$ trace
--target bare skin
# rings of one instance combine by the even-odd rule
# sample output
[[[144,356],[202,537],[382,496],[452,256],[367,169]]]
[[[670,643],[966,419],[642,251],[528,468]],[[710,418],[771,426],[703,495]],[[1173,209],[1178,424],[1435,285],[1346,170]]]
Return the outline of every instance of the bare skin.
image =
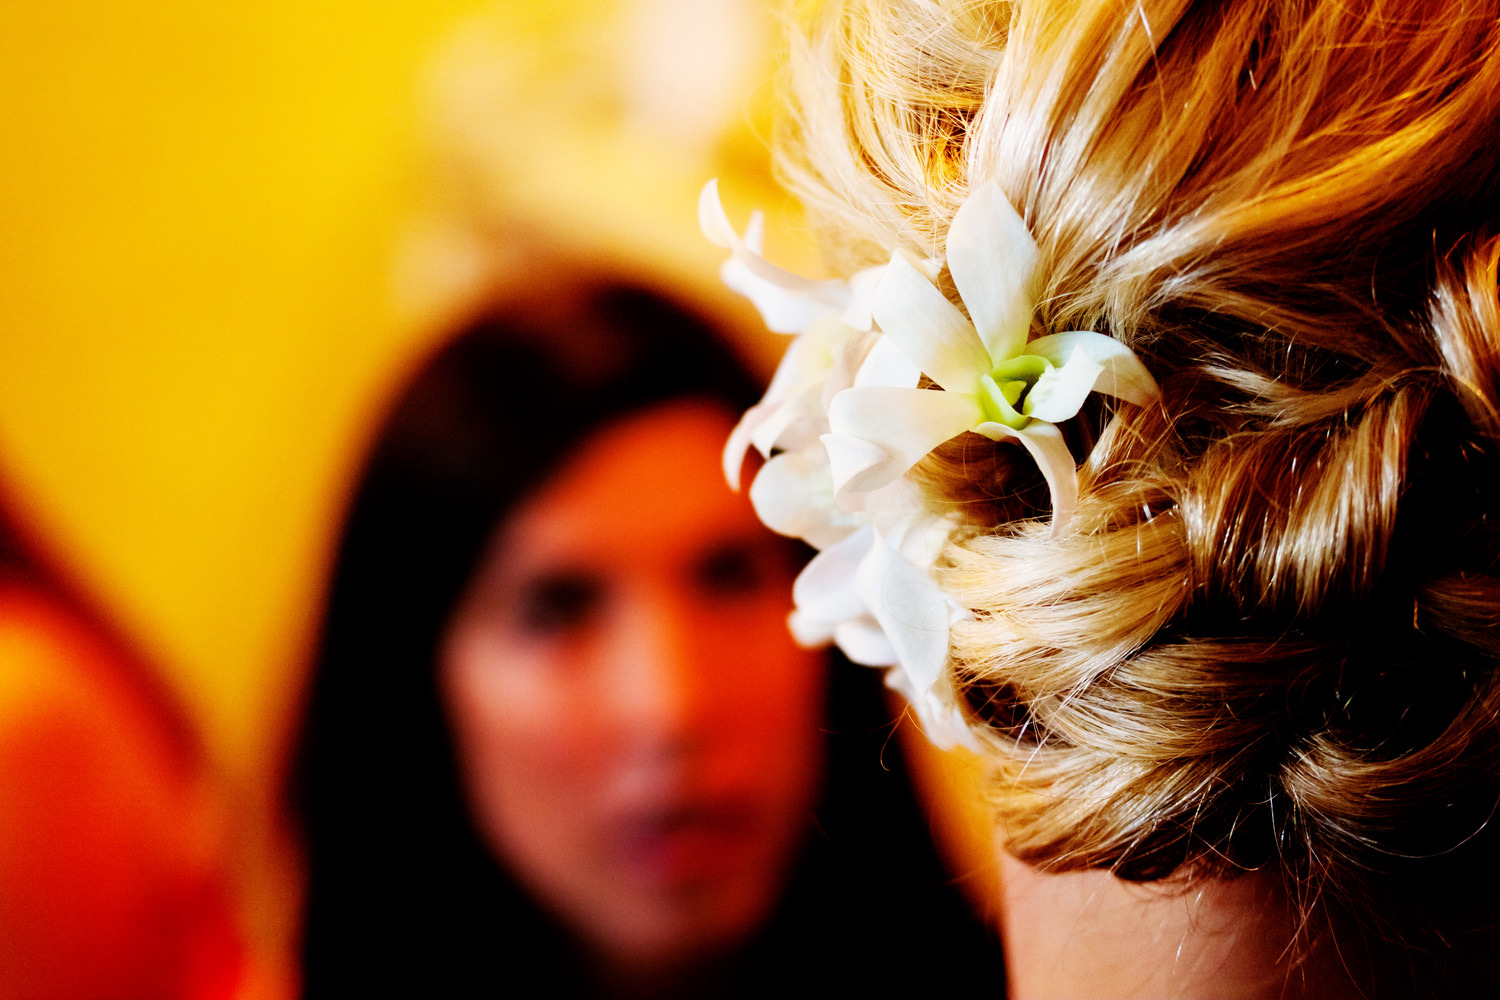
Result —
[[[1322,936],[1301,962],[1294,962],[1288,944],[1295,930],[1295,917],[1272,877],[1259,873],[1189,886],[1139,885],[1125,882],[1104,871],[1044,874],[1001,851],[1003,926],[1011,998],[1015,1000],[1079,1000],[1083,998],[1215,998],[1219,1000],[1337,1000],[1369,996],[1357,988],[1345,967],[1345,959]]]

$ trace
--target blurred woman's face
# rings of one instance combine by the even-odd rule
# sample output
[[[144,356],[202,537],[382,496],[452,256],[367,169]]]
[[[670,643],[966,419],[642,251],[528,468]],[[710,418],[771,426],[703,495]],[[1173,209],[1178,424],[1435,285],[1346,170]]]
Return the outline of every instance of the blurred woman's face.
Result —
[[[671,403],[598,431],[502,524],[447,629],[440,660],[440,681],[476,820],[495,853],[538,900],[609,961],[643,967],[680,962],[739,942],[760,925],[781,890],[811,807],[821,762],[819,727],[825,675],[822,656],[795,647],[785,627],[793,568],[785,544],[764,532],[744,497],[730,492],[721,479],[720,453],[731,423],[724,411],[705,403]]]

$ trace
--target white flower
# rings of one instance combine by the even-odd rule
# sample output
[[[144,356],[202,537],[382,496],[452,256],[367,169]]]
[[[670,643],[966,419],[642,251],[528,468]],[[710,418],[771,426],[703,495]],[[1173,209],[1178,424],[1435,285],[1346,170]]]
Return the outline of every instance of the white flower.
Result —
[[[859,567],[869,553],[873,542],[873,526],[866,524],[817,554],[799,575],[793,586],[794,610],[790,619],[792,632],[799,642],[810,647],[836,641],[850,659],[865,666],[884,667],[896,664],[896,654],[856,591],[855,580]]]
[[[855,375],[874,342],[869,311],[870,294],[882,269],[865,270],[849,281],[808,279],[773,265],[761,257],[762,215],[754,214],[742,239],[730,223],[718,196],[716,181],[709,181],[699,195],[699,219],[702,230],[712,243],[732,251],[721,272],[725,283],[751,300],[771,331],[798,335],[788,348],[762,400],[745,414],[731,435],[724,453],[724,472],[731,485],[738,490],[745,453],[752,446],[769,459],[777,449],[794,451],[817,447],[818,438],[828,431],[827,408],[831,394],[854,384]]]
[[[851,283],[837,279],[818,281],[800,276],[769,263],[761,255],[763,216],[758,212],[752,216],[743,239],[738,235],[729,221],[719,198],[716,180],[710,180],[700,192],[698,208],[700,229],[711,242],[732,252],[722,268],[721,276],[729,287],[750,299],[760,312],[769,329],[779,333],[800,333],[816,319],[827,314],[841,315],[853,309],[857,319],[862,311],[854,301]]]
[[[951,626],[972,616],[936,583],[934,564],[955,524],[927,513],[916,513],[883,530],[876,528],[870,550],[856,572],[855,589],[895,654],[895,668],[887,673],[887,683],[907,697],[930,741],[942,747],[960,743],[975,748],[955,698],[946,667]]]
[[[789,345],[762,400],[745,413],[732,433],[724,453],[725,473],[732,487],[739,489],[740,471],[746,452],[752,445],[767,458],[777,449],[798,450],[815,446],[820,436],[828,431],[826,389],[831,374],[851,351],[867,350],[869,335],[857,340],[855,332],[830,317],[823,317]]]
[[[890,668],[886,683],[906,696],[931,739],[943,745],[972,742],[943,671],[950,623],[966,615],[934,582],[930,570],[952,525],[927,511],[915,486],[901,479],[838,499],[828,453],[822,441],[829,433],[828,408],[841,392],[856,387],[916,388],[922,373],[903,353],[871,329],[870,299],[886,268],[862,270],[849,281],[811,281],[777,267],[761,257],[761,219],[754,215],[742,239],[729,222],[712,181],[699,196],[700,225],[711,241],[732,252],[721,272],[726,284],[750,298],[772,331],[796,334],[762,400],[745,414],[727,442],[724,458],[726,476],[737,489],[746,451],[753,446],[768,459],[751,486],[751,498],[761,519],[775,531],[802,538],[820,550],[795,581],[790,626],[798,641],[811,647],[833,641],[857,664]],[[939,262],[925,261],[918,266],[931,278],[939,273]]]
[[[842,511],[834,502],[832,480],[826,449],[818,445],[781,452],[768,459],[756,475],[750,489],[750,498],[760,520],[779,534],[800,538],[819,550],[827,549],[852,533],[860,524],[859,514]]]
[[[830,434],[825,435],[838,496],[880,488],[895,479],[944,441],[971,429],[995,440],[1016,439],[1035,457],[1050,487],[1054,531],[1069,519],[1077,501],[1076,465],[1055,423],[1075,416],[1089,392],[1100,392],[1142,405],[1158,394],[1154,381],[1128,347],[1110,337],[1089,331],[1062,332],[1027,341],[1035,305],[1030,288],[1038,251],[1024,223],[993,180],[979,186],[955,215],[947,240],[947,265],[971,321],[915,266],[897,251],[874,292],[871,312],[884,337],[944,391],[887,385],[854,386],[838,394],[829,405]]]
[[[887,686],[901,694],[916,715],[924,734],[932,744],[940,748],[964,747],[978,753],[980,747],[958,701],[951,676],[944,674],[930,687],[920,690],[912,686],[910,675],[904,670],[889,670],[885,676]]]
[[[738,424],[725,450],[725,474],[736,488],[746,451],[753,446],[767,458],[750,490],[757,512],[772,529],[804,539],[821,551],[796,579],[791,628],[804,645],[834,642],[856,663],[890,668],[886,683],[906,696],[929,738],[940,745],[976,745],[946,666],[951,627],[971,615],[938,585],[934,568],[958,521],[929,507],[906,472],[934,447],[971,429],[997,440],[1016,438],[1037,458],[1051,489],[1054,529],[1066,521],[1076,501],[1076,468],[1055,423],[1074,416],[1091,390],[1143,404],[1156,394],[1155,384],[1128,347],[1096,332],[1066,332],[1028,341],[1034,305],[1029,287],[1038,251],[1019,216],[993,182],[980,186],[955,216],[947,242],[947,265],[972,322],[935,287],[940,261],[912,262],[897,252],[888,265],[863,271],[848,281],[813,281],[783,270],[761,257],[761,218],[753,217],[743,238],[732,229],[711,181],[699,198],[700,223],[709,239],[732,253],[722,269],[725,282],[751,299],[773,331],[796,334],[765,396]],[[944,391],[918,388],[923,372]]]
[[[937,586],[931,567],[952,525],[920,509],[909,509],[886,531],[877,525],[880,519],[862,526],[818,554],[800,574],[794,586],[795,609],[790,621],[795,638],[807,646],[833,641],[853,661],[870,667],[888,667],[886,683],[907,698],[928,738],[938,746],[975,746],[945,668],[950,627],[970,614]]]

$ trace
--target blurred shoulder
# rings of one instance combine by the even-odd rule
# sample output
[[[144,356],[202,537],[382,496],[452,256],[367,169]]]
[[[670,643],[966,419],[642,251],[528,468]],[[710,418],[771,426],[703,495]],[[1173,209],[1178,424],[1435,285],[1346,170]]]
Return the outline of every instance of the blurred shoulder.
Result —
[[[206,769],[183,725],[129,652],[90,619],[53,594],[28,584],[0,581],[0,803],[0,995],[33,998],[145,997],[220,997],[230,995],[238,976],[239,943],[222,869],[222,818],[205,779]]]

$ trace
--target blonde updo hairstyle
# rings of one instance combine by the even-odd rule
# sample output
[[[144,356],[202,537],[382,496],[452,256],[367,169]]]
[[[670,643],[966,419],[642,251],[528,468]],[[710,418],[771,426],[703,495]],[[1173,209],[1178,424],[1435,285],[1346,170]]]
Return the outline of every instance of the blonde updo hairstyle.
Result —
[[[949,542],[940,576],[975,618],[953,629],[949,664],[998,774],[995,800],[1010,851],[1044,870],[1108,869],[1130,881],[1217,876],[1273,868],[1304,908],[1325,901],[1405,936],[1413,923],[1464,920],[1459,889],[1494,885],[1473,867],[1495,868],[1493,839],[1480,836],[1500,799],[1500,491],[1500,308],[1497,302],[1500,81],[1498,0],[1017,0],[848,0],[815,20],[796,54],[794,112],[784,137],[784,174],[852,264],[882,262],[894,248],[939,255],[953,213],[976,184],[993,176],[1025,218],[1040,250],[1034,335],[1071,329],[1104,331],[1132,346],[1161,385],[1159,405],[1090,408],[1065,428],[1080,464],[1080,512],[1058,535],[1049,533],[1046,487],[1021,449],[965,434],[918,466],[930,502],[960,511],[970,527]]]

